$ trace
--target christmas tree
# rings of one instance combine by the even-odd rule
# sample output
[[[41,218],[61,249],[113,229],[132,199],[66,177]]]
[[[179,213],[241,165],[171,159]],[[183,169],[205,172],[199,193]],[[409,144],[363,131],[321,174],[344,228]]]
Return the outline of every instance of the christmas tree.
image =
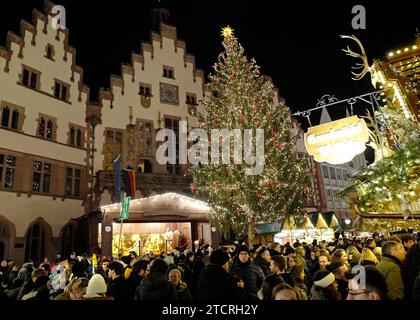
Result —
[[[262,173],[250,175],[245,172],[252,166],[246,163],[233,163],[234,143],[230,142],[231,160],[230,164],[200,164],[190,168],[190,172],[193,178],[192,191],[207,198],[213,210],[209,221],[225,234],[232,230],[237,234],[242,232],[252,238],[257,223],[269,223],[278,222],[285,218],[292,218],[297,225],[303,223],[305,215],[303,210],[309,191],[309,179],[308,160],[305,155],[298,155],[296,148],[298,133],[291,131],[292,123],[290,110],[283,102],[275,103],[274,87],[271,81],[262,76],[254,59],[248,60],[243,48],[233,34],[233,30],[228,27],[222,31],[224,52],[219,54],[218,61],[214,66],[208,86],[212,94],[202,101],[205,112],[198,115],[200,127],[210,135],[212,129],[227,130],[242,129],[252,129],[255,134],[257,129],[263,129],[264,163]],[[256,139],[252,140],[252,150],[256,151]],[[206,143],[211,146],[211,137]]]

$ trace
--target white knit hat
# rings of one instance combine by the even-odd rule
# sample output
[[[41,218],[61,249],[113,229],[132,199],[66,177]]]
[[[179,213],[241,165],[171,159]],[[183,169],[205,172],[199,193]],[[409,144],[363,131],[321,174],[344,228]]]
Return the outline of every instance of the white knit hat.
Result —
[[[333,273],[330,273],[323,278],[317,281],[313,281],[315,282],[313,283],[319,287],[325,288],[329,286],[335,281],[335,277]]]
[[[82,298],[90,298],[101,297],[101,295],[99,295],[107,292],[107,286],[105,281],[103,277],[99,274],[96,274],[92,276],[92,277],[89,281],[85,296],[84,294]]]

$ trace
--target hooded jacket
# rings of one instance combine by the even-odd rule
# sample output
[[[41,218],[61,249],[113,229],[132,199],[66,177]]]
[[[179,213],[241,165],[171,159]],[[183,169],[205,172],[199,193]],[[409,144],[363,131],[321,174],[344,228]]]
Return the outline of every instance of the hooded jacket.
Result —
[[[164,274],[158,273],[152,273],[142,280],[141,284],[137,287],[136,292],[136,300],[144,300],[167,301],[171,301],[176,300],[176,290],[173,284],[169,282]]]

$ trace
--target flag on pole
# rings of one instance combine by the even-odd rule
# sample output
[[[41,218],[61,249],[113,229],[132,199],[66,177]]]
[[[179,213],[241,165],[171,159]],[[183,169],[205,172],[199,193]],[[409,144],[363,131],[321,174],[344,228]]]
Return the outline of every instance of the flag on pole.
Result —
[[[114,159],[113,163],[114,173],[114,203],[116,202],[120,202],[121,179],[121,154],[120,154]]]
[[[135,172],[134,170],[130,169],[125,169],[123,170],[124,174],[124,180],[126,196],[130,196],[132,200],[133,199],[135,198],[136,187]]]

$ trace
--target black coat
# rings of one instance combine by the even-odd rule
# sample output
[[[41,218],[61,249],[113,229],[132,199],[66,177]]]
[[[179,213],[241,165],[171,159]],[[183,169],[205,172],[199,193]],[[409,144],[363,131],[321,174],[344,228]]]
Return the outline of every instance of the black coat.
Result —
[[[132,272],[126,281],[126,284],[127,296],[129,300],[133,300],[135,296],[136,288],[140,285],[143,278],[138,274],[136,274],[133,272]]]
[[[136,300],[144,300],[167,301],[172,301],[176,300],[176,291],[174,285],[169,282],[164,274],[156,273],[152,273],[142,280],[141,284],[137,287],[136,292]]]
[[[338,291],[340,292],[341,296],[341,300],[346,300],[348,293],[348,282],[344,280],[338,279],[336,279],[336,280],[338,287]]]
[[[264,280],[264,274],[260,267],[253,263],[249,261],[244,264],[239,261],[232,265],[230,269],[230,273],[240,278],[244,283],[244,287],[249,297],[252,298],[258,299],[257,293],[260,289]]]
[[[220,265],[209,263],[201,272],[199,280],[197,286],[197,300],[202,301],[212,301],[216,300],[221,301],[241,301],[246,299],[246,295],[237,287],[237,282],[232,275],[227,272]]]
[[[127,287],[125,280],[123,276],[118,276],[118,277],[111,281],[107,292],[107,296],[109,297],[113,297],[115,301],[123,301],[132,300],[132,296],[129,300],[128,296]]]

